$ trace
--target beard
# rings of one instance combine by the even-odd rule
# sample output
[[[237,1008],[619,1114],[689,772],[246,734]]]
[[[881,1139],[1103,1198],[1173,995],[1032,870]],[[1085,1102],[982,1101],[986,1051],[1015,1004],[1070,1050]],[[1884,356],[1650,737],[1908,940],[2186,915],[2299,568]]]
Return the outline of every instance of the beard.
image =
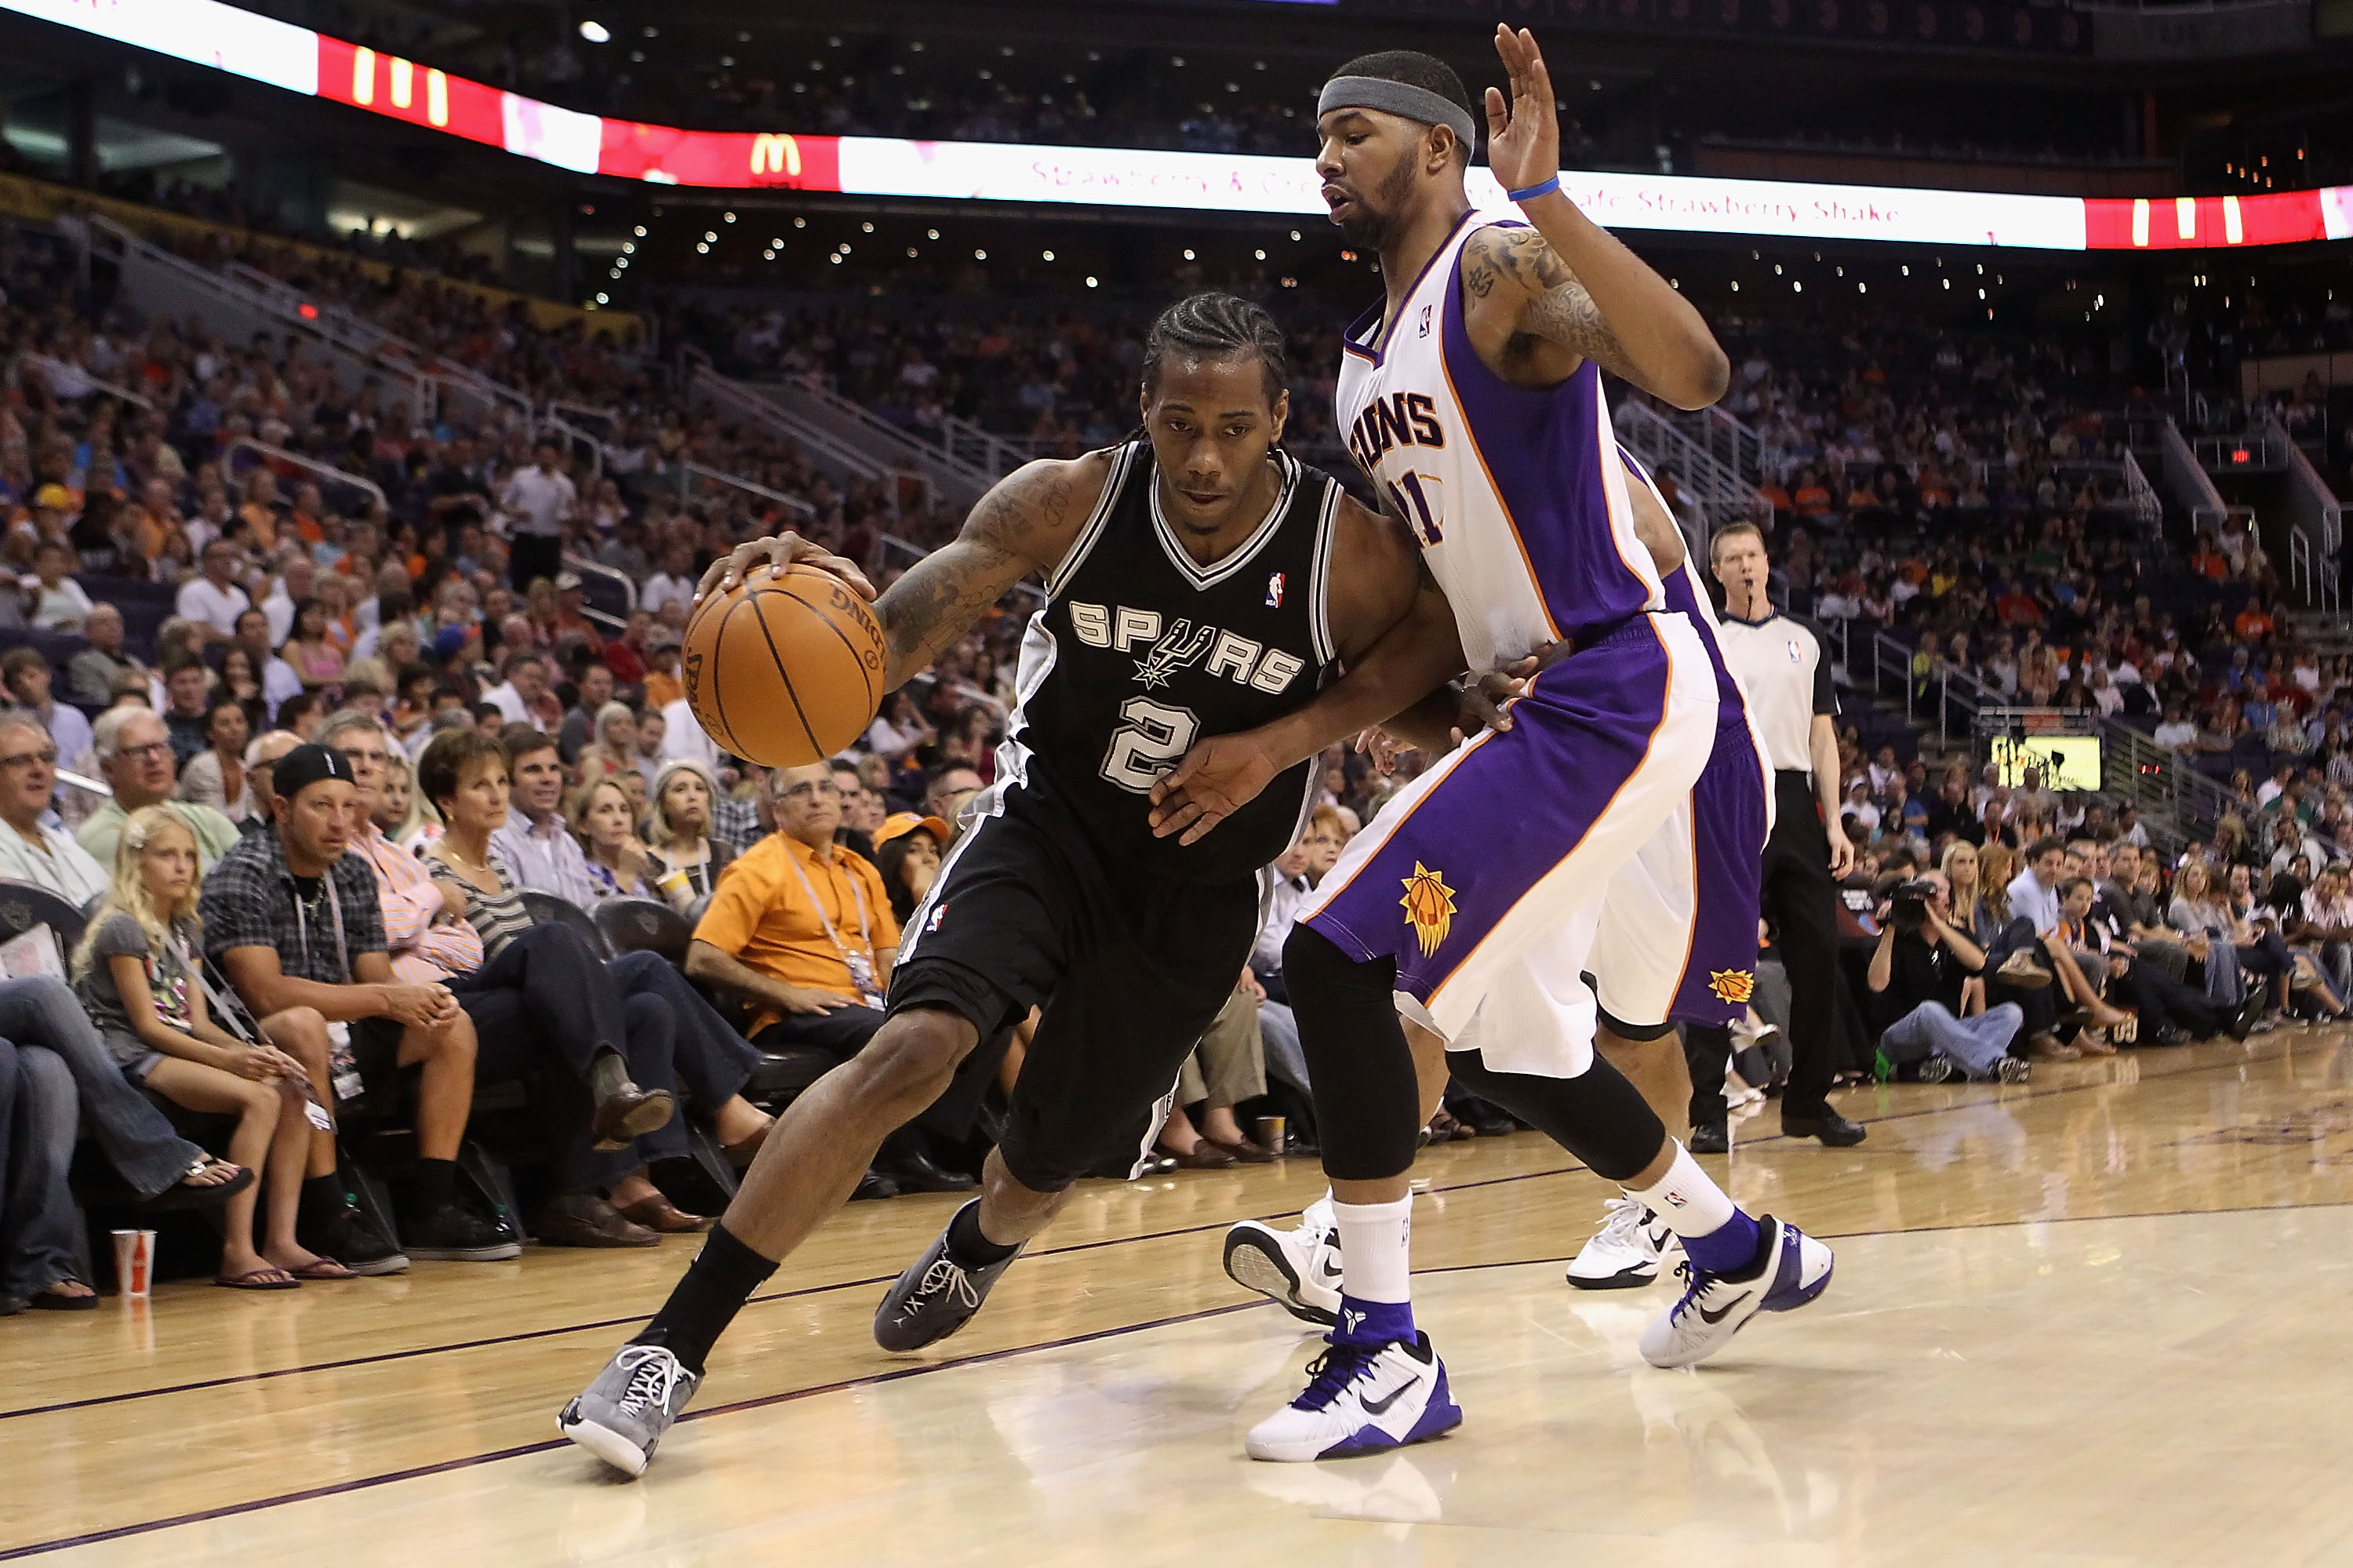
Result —
[[[1338,225],[1344,234],[1355,246],[1378,253],[1400,230],[1402,217],[1410,203],[1416,181],[1414,168],[1409,161],[1400,161],[1371,193],[1360,193],[1353,204],[1353,214]]]

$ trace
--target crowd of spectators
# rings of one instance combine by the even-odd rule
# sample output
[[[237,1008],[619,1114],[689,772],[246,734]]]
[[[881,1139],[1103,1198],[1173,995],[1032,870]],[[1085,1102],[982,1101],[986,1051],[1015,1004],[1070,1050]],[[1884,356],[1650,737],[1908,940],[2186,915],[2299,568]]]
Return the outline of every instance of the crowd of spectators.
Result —
[[[1846,892],[1849,945],[1863,968],[1858,996],[1882,1072],[1940,1081],[1956,1075],[2016,1081],[2027,1064],[2112,1054],[2119,1045],[2166,1046],[2227,1034],[2238,1038],[2292,1018],[2327,1022],[2345,1018],[2353,991],[2353,867],[2290,832],[2269,853],[2233,832],[2163,854],[2128,813],[2115,818],[2094,799],[2059,797],[2057,821],[2024,811],[2032,838],[1981,829],[1968,815],[1974,806],[1986,822],[2000,822],[2001,787],[1953,768],[1940,784],[1934,828],[1878,842],[1863,852]]]
[[[1135,394],[1146,322],[1130,314],[910,313],[873,304],[818,310],[741,307],[722,317],[690,317],[689,330],[709,345],[723,367],[755,379],[810,379],[852,398],[910,432],[935,440],[949,417],[960,418],[1045,455],[1071,455],[1115,440],[1138,424]],[[1271,302],[1287,320],[1295,379],[1285,443],[1312,459],[1321,450],[1340,461],[1332,424],[1334,380],[1340,354],[1337,313],[1283,299]],[[1198,276],[1171,280],[1172,294],[1200,287]]]
[[[326,306],[512,392],[417,419],[393,376],[353,387],[292,337],[229,344],[199,321],[141,320],[34,236],[0,244],[0,339],[21,361],[0,409],[5,682],[15,707],[0,720],[0,875],[106,912],[72,963],[97,1058],[48,993],[36,1045],[68,1064],[115,1168],[140,1196],[227,1205],[222,1282],[259,1289],[398,1266],[400,1256],[511,1256],[521,1230],[455,1169],[478,1081],[520,1081],[552,1142],[527,1224],[545,1243],[634,1246],[700,1224],[653,1179],[683,1153],[685,1117],[746,1160],[783,1096],[776,1064],[828,1065],[863,1044],[896,940],[954,842],[960,806],[993,780],[1028,600],[1017,593],[890,703],[849,756],[771,774],[719,753],[682,701],[677,646],[701,574],[739,539],[788,524],[891,577],[956,520],[908,496],[833,482],[797,450],[686,407],[668,366],[625,344],[489,311],[478,294],[284,250],[258,260]],[[2160,864],[2129,811],[1929,768],[1847,737],[1849,832],[1859,846],[1857,1013],[1899,1024],[1886,1055],[1908,1074],[2012,1076],[2001,1065],[2254,1027],[2268,1004],[2334,1014],[2347,994],[2345,662],[2292,642],[2260,543],[2242,533],[2167,553],[2123,478],[2137,408],[2084,350],[1862,320],[1829,336],[1725,322],[1737,369],[1729,407],[1756,429],[1789,597],[1831,624],[1900,638],[1923,690],[1964,675],[2000,699],[2113,713],[2201,758],[2250,766],[2215,842]],[[955,416],[1057,453],[1113,440],[1132,425],[1140,323],[1121,314],[903,313],[879,304],[689,320],[724,368],[819,382],[919,432]],[[1403,779],[1337,750],[1324,758],[1314,825],[1283,861],[1264,941],[1189,1072],[1153,1159],[1198,1169],[1274,1158],[1266,1114],[1312,1147],[1312,1105],[1278,967],[1290,910]],[[1020,1030],[882,1152],[866,1193],[968,1187],[1022,1049]],[[389,1216],[355,1206],[335,1126],[409,1094],[418,1155]],[[678,953],[612,959],[532,896],[587,911],[626,898],[684,922]],[[91,1059],[193,1114],[232,1118],[222,1160],[199,1155],[92,1081]],[[1325,441],[1336,345],[1320,323],[1295,344],[1292,444]],[[87,1283],[16,1239],[0,1295],[86,1300]],[[1510,1119],[1458,1097],[1436,1135],[1510,1130]],[[582,567],[628,579],[636,608],[594,604]],[[1908,1004],[1886,1020],[1870,999],[1894,986]],[[103,780],[106,793],[59,785],[60,769]],[[563,408],[569,430],[517,416]]]
[[[2154,429],[2145,399],[2092,355],[2060,337],[1969,340],[1884,319],[1804,341],[1763,326],[1737,346],[1730,408],[1756,430],[1763,491],[1774,504],[1788,602],[1821,621],[1860,670],[1871,668],[1873,638],[1892,638],[1909,664],[1915,701],[1931,714],[1957,683],[1972,706],[2056,707],[2116,719],[2223,785],[2256,825],[2253,783],[2288,769],[2303,808],[2327,839],[2337,838],[2353,775],[2353,665],[2304,638],[2288,615],[2278,574],[2258,535],[2242,525],[2168,534],[2149,494],[2137,502],[2126,471],[2136,437]],[[1889,793],[1852,758],[1845,783],[1870,782],[1873,820],[1894,823],[1923,791]]]
[[[761,1064],[832,1063],[863,1044],[896,935],[953,841],[959,807],[993,777],[1021,619],[1018,595],[897,697],[851,758],[773,774],[718,754],[682,701],[676,637],[703,570],[739,538],[785,519],[679,502],[664,478],[710,432],[667,410],[638,449],[625,418],[597,474],[564,448],[497,425],[417,429],[373,387],[353,392],[286,343],[224,344],[199,322],[140,322],[76,277],[69,253],[19,241],[0,253],[9,344],[56,362],[20,375],[0,411],[0,503],[10,510],[0,609],[11,708],[0,722],[0,876],[42,888],[87,917],[90,938],[67,956],[79,1000],[37,977],[6,983],[79,1026],[16,1032],[18,1048],[77,1064],[79,1099],[92,1109],[120,1084],[145,1114],[106,1152],[139,1197],[224,1206],[220,1284],[259,1290],[401,1268],[402,1259],[512,1257],[524,1228],[457,1168],[480,1084],[520,1082],[546,1144],[526,1228],[554,1245],[641,1245],[702,1225],[651,1179],[681,1155],[685,1107],[733,1157],[750,1158],[781,1095]],[[1294,1110],[1297,1143],[1310,1137],[1303,1068],[1264,982],[1249,972],[1202,1049],[1154,1159],[1165,1170],[1273,1159],[1248,1109]],[[993,1084],[984,1078],[891,1141],[866,1193],[968,1188],[987,1139]],[[45,1306],[92,1300],[84,1271],[52,1244],[75,1117],[59,1114],[31,1203],[49,1219],[7,1239],[6,1299]],[[636,953],[607,961],[573,926],[523,902],[540,895],[584,911],[634,899],[687,921],[681,963]],[[385,1114],[408,1116],[417,1143],[389,1213],[362,1208],[339,1130]],[[1285,874],[1313,881],[1372,801],[1335,755],[1326,809]],[[410,302],[439,344],[512,372],[544,346],[494,330],[467,346],[430,302]],[[764,471],[812,502],[818,535],[871,555],[822,476]],[[592,617],[568,555],[631,577],[639,607],[623,617]],[[160,1101],[218,1135],[227,1160],[197,1155],[156,1119]],[[233,465],[247,437],[312,461]],[[1018,1071],[1018,1037],[996,1070]]]

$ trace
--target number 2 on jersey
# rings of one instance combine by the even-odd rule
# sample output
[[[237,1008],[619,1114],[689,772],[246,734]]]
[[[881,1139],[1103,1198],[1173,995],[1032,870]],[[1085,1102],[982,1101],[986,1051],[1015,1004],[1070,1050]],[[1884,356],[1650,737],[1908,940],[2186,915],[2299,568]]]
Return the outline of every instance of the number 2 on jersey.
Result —
[[[1387,486],[1398,512],[1425,547],[1441,543],[1442,490],[1439,479],[1409,471]]]
[[[1188,750],[1198,734],[1200,721],[1193,712],[1137,695],[1122,704],[1118,712],[1126,724],[1114,732],[1102,768],[1103,775],[1124,789],[1146,795],[1159,778]]]

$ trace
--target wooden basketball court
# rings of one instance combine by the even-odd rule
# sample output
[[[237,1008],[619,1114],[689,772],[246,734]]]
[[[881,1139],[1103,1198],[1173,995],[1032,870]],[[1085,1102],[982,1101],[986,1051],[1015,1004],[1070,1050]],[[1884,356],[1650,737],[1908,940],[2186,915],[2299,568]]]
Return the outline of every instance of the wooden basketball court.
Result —
[[[966,1332],[923,1360],[883,1356],[867,1332],[881,1289],[952,1212],[947,1197],[853,1205],[748,1307],[645,1481],[619,1482],[554,1435],[554,1412],[665,1294],[696,1242],[629,1255],[530,1252],[515,1265],[418,1265],[410,1276],[256,1297],[174,1284],[149,1304],[0,1322],[0,1558],[69,1564],[856,1563],[1748,1564],[2353,1563],[2353,1041],[2292,1028],[2253,1041],[2047,1067],[2023,1086],[1894,1086],[1843,1098],[1873,1137],[1845,1152],[1772,1139],[1769,1111],[1731,1161],[1736,1195],[1833,1240],[1840,1260],[1830,1294],[1797,1317],[1757,1319],[1719,1361],[1690,1372],[1643,1366],[1634,1341],[1672,1288],[1580,1294],[1561,1280],[1607,1190],[1535,1134],[1426,1153],[1416,1230],[1419,1317],[1448,1360],[1467,1424],[1451,1438],[1392,1456],[1314,1466],[1254,1465],[1240,1455],[1241,1431],[1295,1389],[1314,1341],[1220,1274],[1218,1240],[1230,1218],[1287,1214],[1321,1189],[1312,1163],[1086,1189]]]

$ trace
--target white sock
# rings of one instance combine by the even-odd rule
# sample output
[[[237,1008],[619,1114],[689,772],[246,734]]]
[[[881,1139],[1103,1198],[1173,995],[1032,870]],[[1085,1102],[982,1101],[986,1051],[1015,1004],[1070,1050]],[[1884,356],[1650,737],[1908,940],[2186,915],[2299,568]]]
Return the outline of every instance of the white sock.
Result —
[[[1364,1301],[1397,1304],[1409,1302],[1409,1216],[1411,1195],[1389,1202],[1371,1204],[1333,1203],[1341,1240],[1345,1294]]]
[[[1709,1235],[1732,1223],[1738,1211],[1731,1200],[1677,1140],[1675,1158],[1664,1176],[1650,1188],[1624,1188],[1629,1197],[1641,1203],[1677,1234],[1686,1237]]]

